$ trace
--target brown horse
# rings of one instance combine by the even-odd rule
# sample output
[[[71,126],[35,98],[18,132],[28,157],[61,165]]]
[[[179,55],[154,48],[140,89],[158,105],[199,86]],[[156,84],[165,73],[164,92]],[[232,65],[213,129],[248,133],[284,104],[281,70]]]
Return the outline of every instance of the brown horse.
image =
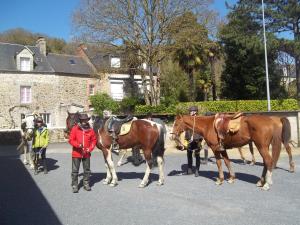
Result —
[[[290,130],[286,129],[288,128],[287,119],[281,119],[281,126],[269,117],[260,115],[241,116],[240,128],[237,132],[224,134],[223,146],[227,149],[240,147],[250,143],[252,141],[256,146],[263,159],[264,166],[261,178],[257,183],[257,186],[262,186],[262,190],[269,190],[272,183],[272,173],[273,165],[276,165],[281,149],[281,142],[288,143],[290,138]],[[181,126],[185,129],[191,129],[203,136],[208,145],[212,150],[216,158],[219,174],[216,184],[221,185],[224,180],[224,175],[221,164],[221,155],[229,171],[230,176],[228,182],[233,183],[235,179],[235,175],[232,169],[226,150],[220,152],[220,140],[215,127],[215,116],[192,116],[184,115],[182,116],[176,116],[173,128],[173,133],[176,133],[176,127]],[[272,143],[272,151],[274,155],[273,160],[269,152],[269,147]]]
[[[164,178],[163,167],[164,161],[163,157],[165,148],[164,147],[164,136],[163,127],[159,124],[152,121],[142,119],[138,119],[132,121],[131,127],[129,133],[124,135],[120,135],[117,140],[120,149],[124,149],[128,148],[137,147],[141,148],[143,151],[147,166],[145,174],[142,181],[138,187],[144,188],[148,183],[150,174],[153,164],[153,158],[157,156],[157,160],[159,171],[159,176],[158,185],[164,185]],[[112,159],[111,144],[112,146],[112,138],[110,134],[103,125],[100,125],[94,124],[99,127],[98,132],[98,138],[97,147],[102,150],[104,158],[107,171],[107,176],[103,183],[112,186],[116,186],[118,182],[117,174],[116,173],[114,163]]]
[[[68,115],[66,119],[66,129],[64,131],[64,136],[67,140],[69,137],[70,132],[74,125],[75,126],[78,122],[79,124],[79,112],[74,113],[70,113],[68,110]]]

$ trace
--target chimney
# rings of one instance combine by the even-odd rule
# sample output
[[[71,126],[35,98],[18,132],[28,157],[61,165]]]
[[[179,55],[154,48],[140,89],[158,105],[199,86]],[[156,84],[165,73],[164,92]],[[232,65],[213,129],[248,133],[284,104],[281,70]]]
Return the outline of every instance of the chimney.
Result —
[[[44,37],[39,37],[37,41],[36,42],[36,47],[38,47],[41,53],[41,55],[42,53],[45,57],[47,53],[46,50],[46,41]]]
[[[77,55],[83,58],[86,58],[87,56],[85,51],[87,50],[87,46],[86,48],[85,44],[82,43],[78,45],[77,50]]]

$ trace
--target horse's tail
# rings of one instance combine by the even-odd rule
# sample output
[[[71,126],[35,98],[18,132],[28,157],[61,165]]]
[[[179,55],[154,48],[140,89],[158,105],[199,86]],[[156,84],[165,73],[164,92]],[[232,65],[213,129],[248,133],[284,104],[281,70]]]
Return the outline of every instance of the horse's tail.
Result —
[[[279,120],[281,120],[282,126],[282,142],[284,145],[285,146],[290,143],[291,137],[291,126],[289,120],[285,117],[283,117]]]
[[[159,134],[156,142],[153,148],[152,154],[153,164],[155,167],[157,164],[157,158],[158,156],[163,157],[165,149],[165,134],[163,126],[159,124],[157,124]]]
[[[273,168],[275,168],[280,156],[281,150],[281,144],[282,142],[285,147],[290,144],[289,143],[291,138],[291,126],[289,120],[285,117],[281,117],[280,120],[282,124],[282,129],[280,135],[279,135],[275,133],[273,138],[272,145],[272,152]]]

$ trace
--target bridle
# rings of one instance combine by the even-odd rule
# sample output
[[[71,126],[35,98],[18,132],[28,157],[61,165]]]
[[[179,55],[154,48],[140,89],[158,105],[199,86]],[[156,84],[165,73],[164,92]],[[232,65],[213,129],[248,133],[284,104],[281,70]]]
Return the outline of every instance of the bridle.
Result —
[[[180,139],[180,135],[183,131],[184,133],[184,128],[182,127],[181,122],[179,122],[175,125],[177,125],[177,128],[175,132],[170,132],[171,135],[173,135],[169,138],[172,140],[174,140],[181,149],[182,150],[184,149],[184,145],[181,141]],[[172,131],[174,131],[175,122],[177,121],[174,121],[173,127]]]

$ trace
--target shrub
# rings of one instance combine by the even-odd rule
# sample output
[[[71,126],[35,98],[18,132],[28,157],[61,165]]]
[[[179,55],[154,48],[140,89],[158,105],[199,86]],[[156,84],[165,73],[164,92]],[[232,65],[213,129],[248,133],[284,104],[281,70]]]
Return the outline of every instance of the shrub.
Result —
[[[100,116],[102,117],[103,113],[103,110],[109,110],[113,112],[111,113],[118,113],[119,111],[119,106],[118,102],[114,101],[108,94],[104,93],[98,93],[95,95],[90,97],[91,103],[94,108],[96,113]]]

